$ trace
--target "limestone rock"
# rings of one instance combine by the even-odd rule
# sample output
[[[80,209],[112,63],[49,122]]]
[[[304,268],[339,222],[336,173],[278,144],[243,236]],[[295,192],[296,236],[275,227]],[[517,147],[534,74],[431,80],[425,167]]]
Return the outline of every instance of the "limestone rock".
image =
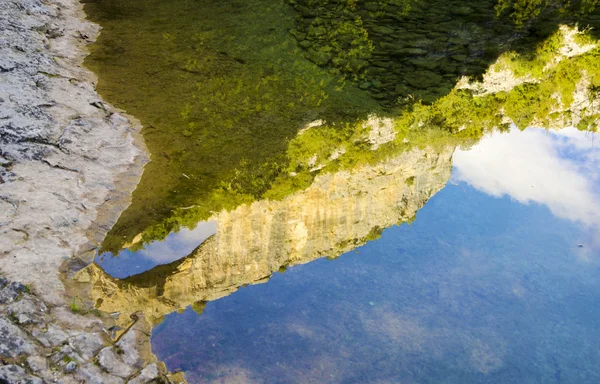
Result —
[[[5,319],[0,317],[0,357],[11,358],[16,358],[21,355],[26,354],[32,354],[35,350],[34,346],[30,341],[27,335],[20,329]]]
[[[29,295],[18,301],[12,303],[7,307],[8,313],[16,317],[20,325],[21,324],[34,323],[38,324],[41,323],[45,313],[48,309],[46,305],[40,300],[33,296]]]
[[[144,368],[139,375],[129,382],[131,384],[144,384],[149,383],[159,377],[160,373],[156,365],[157,364],[151,364]]]
[[[13,303],[25,289],[23,285],[22,289],[20,284],[10,283],[2,288],[0,291],[0,304]]]
[[[119,357],[112,346],[106,348],[102,349],[98,355],[98,362],[101,367],[111,374],[122,378],[126,378],[134,374],[135,370],[130,366],[124,363]]]
[[[36,355],[28,357],[26,361],[28,366],[34,373],[38,373],[43,372],[48,369],[48,365],[46,359],[38,355]]]
[[[3,366],[0,366],[0,383],[21,384],[41,384],[43,383],[41,379],[37,377],[28,375],[26,374],[25,370],[17,365],[7,365]]]
[[[81,382],[88,384],[122,384],[125,382],[122,378],[111,375],[104,372],[97,366],[92,363],[89,363],[84,366],[76,370],[74,377]]]
[[[69,345],[74,349],[78,351],[85,360],[89,360],[93,356],[104,346],[104,342],[101,336],[96,333],[92,333],[82,332],[69,339]]]
[[[122,337],[116,345],[120,348],[122,352],[121,357],[125,364],[136,369],[140,369],[143,365],[143,360],[138,352],[140,343],[147,339],[137,331],[134,327]]]
[[[66,342],[68,338],[68,334],[66,334],[63,330],[58,327],[54,325],[50,325],[45,333],[38,336],[37,337],[41,344],[47,347],[53,347],[61,345]]]

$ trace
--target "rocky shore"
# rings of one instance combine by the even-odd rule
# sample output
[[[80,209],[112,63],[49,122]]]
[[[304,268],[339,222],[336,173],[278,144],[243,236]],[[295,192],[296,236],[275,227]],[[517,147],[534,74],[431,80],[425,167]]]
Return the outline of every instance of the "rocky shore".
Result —
[[[149,349],[149,324],[141,317],[115,341],[111,336],[118,314],[109,315],[87,309],[81,298],[67,296],[61,276],[90,262],[100,241],[129,201],[129,196],[138,181],[147,158],[137,122],[104,102],[95,91],[96,76],[82,66],[87,46],[98,36],[99,27],[85,20],[81,4],[74,0],[13,0],[0,3],[0,274],[0,383],[59,383],[114,383],[181,382],[182,376],[166,376],[164,365],[158,363]]]

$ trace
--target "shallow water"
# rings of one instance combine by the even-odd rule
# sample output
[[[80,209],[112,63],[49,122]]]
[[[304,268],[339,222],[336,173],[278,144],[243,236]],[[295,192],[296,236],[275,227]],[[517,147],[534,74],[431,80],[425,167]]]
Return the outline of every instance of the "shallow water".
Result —
[[[379,238],[333,260],[325,260],[289,267],[284,274],[275,274],[267,283],[246,287],[224,298],[169,315],[155,328],[152,338],[153,350],[170,368],[184,370],[190,382],[256,383],[481,383],[533,382],[590,383],[600,380],[599,326],[600,268],[600,151],[593,144],[595,137],[569,128],[556,133],[533,129],[489,136],[469,151],[456,151],[451,181],[420,210],[414,222],[386,229]]]

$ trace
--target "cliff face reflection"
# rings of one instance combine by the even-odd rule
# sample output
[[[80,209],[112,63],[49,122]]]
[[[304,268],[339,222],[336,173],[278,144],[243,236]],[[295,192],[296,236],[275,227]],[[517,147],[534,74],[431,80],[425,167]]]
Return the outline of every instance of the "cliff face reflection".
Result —
[[[279,201],[260,201],[218,214],[212,218],[216,223],[216,233],[184,259],[157,267],[145,273],[120,280],[111,277],[94,264],[79,273],[79,281],[92,281],[91,296],[99,309],[109,312],[143,312],[152,323],[160,321],[164,315],[199,302],[213,300],[233,292],[243,285],[259,283],[267,280],[274,273],[290,265],[301,264],[322,257],[336,257],[378,237],[383,229],[397,223],[410,221],[429,198],[442,188],[450,177],[453,147],[440,150],[426,149],[413,149],[373,166],[364,166],[351,171],[344,171],[318,176],[308,189]],[[126,326],[131,319],[123,314],[119,320]]]

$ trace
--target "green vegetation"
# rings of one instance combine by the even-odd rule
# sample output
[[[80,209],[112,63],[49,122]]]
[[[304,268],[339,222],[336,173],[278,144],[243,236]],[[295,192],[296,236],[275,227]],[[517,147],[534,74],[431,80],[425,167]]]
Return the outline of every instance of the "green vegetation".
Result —
[[[77,297],[73,297],[72,300],[70,307],[70,310],[74,313],[83,313],[83,310],[77,302],[76,303]]]

